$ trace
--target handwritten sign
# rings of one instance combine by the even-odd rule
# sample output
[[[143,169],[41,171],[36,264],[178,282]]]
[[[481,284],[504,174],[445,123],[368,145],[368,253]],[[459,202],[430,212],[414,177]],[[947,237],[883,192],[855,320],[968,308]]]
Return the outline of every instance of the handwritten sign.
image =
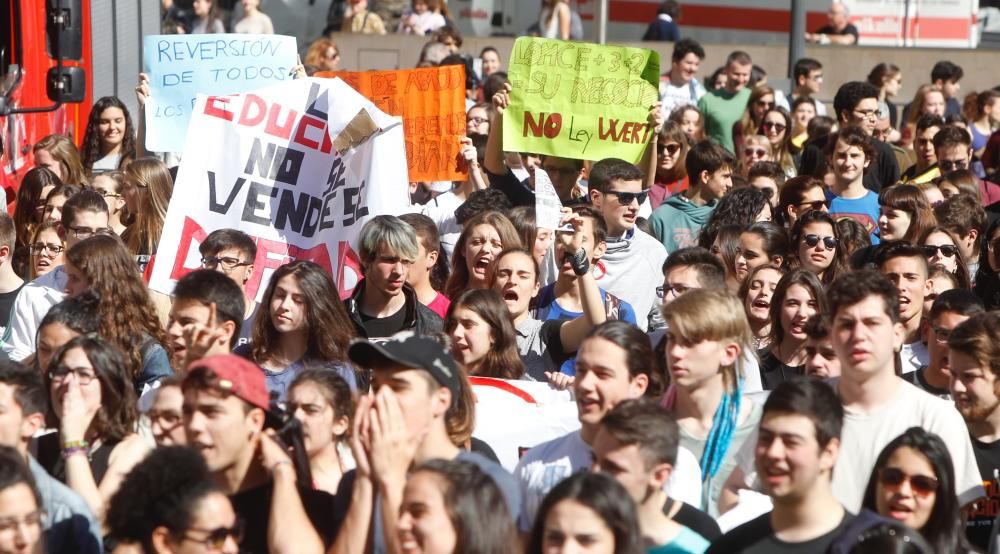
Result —
[[[535,196],[536,202],[535,206],[536,226],[541,229],[549,229],[554,230],[560,228],[563,206],[547,173],[540,168],[535,168]]]
[[[409,180],[414,182],[464,180],[468,174],[456,166],[460,146],[459,139],[466,133],[465,90],[465,67],[458,64],[440,67],[390,71],[346,72],[319,72],[316,77],[339,77],[386,113],[403,117]]]
[[[150,97],[145,104],[146,138],[146,150],[157,152],[181,152],[197,94],[222,95],[246,92],[278,82],[294,79],[289,73],[296,65],[297,46],[295,37],[275,35],[200,34],[196,35],[151,35],[143,38],[143,70],[150,78]]]
[[[516,39],[509,65],[509,79],[512,85],[510,104],[503,114],[503,146],[505,151],[537,153],[575,159],[597,160],[612,156],[638,163],[652,135],[652,129],[647,124],[649,110],[658,99],[659,57],[657,52],[645,49],[527,37]]]
[[[404,213],[410,204],[404,163],[402,126],[398,119],[383,113],[339,79],[300,79],[247,93],[227,96],[198,96],[190,125],[199,132],[189,132],[160,241],[160,257],[154,267],[149,287],[170,295],[177,278],[200,266],[198,246],[210,232],[223,228],[239,229],[255,239],[257,246],[254,275],[247,284],[248,296],[255,297],[264,289],[274,269],[297,258],[312,260],[330,271],[342,297],[348,295],[360,279],[361,269],[355,246],[361,226],[374,215]],[[357,123],[370,120],[373,124],[366,127]],[[346,132],[350,140],[340,140]],[[342,153],[335,145],[344,144]]]

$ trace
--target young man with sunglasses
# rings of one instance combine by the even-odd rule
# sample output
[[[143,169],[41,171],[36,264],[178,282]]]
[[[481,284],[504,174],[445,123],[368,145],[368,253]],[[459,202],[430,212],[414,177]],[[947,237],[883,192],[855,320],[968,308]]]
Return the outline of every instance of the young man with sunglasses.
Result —
[[[987,495],[971,506],[966,515],[967,536],[972,544],[983,551],[991,551],[991,539],[996,533],[997,506],[1000,501],[1000,453],[1000,315],[996,311],[975,315],[955,327],[949,335],[947,345],[950,350],[950,390],[957,409],[966,422]]]
[[[971,291],[960,289],[954,289],[942,292],[934,302],[925,323],[921,328],[928,351],[928,362],[915,371],[904,375],[905,379],[928,393],[950,400],[951,396],[949,388],[951,374],[948,341],[951,332],[960,324],[975,315],[984,312],[982,301]]]
[[[203,268],[220,272],[235,282],[245,296],[243,320],[236,346],[248,343],[253,324],[258,312],[259,304],[247,294],[247,284],[254,274],[257,249],[254,239],[242,231],[225,228],[211,232],[199,246]]]
[[[835,220],[847,217],[857,220],[870,234],[872,244],[879,244],[878,227],[877,222],[880,216],[880,208],[877,194],[866,188],[863,182],[865,174],[869,170],[875,151],[870,137],[859,127],[846,127],[830,135],[826,149],[828,161],[836,180],[830,190],[833,197],[830,201],[829,211]]]
[[[638,326],[645,331],[648,325],[648,316],[658,305],[655,289],[659,282],[660,269],[667,256],[667,250],[651,236],[635,228],[640,206],[646,201],[647,193],[643,185],[644,174],[634,165],[616,158],[609,158],[595,163],[589,174],[589,195],[592,205],[602,215],[607,231],[606,248],[597,270],[603,270],[603,275],[594,273],[601,288],[626,301],[634,308]]]
[[[688,190],[680,194],[672,196],[653,212],[649,220],[655,234],[668,252],[672,252],[682,248],[696,246],[698,235],[720,199],[732,188],[732,176],[736,163],[735,157],[722,147],[709,140],[705,140],[694,145],[687,154],[685,162],[690,182]]]
[[[933,143],[938,166],[944,175],[959,170],[973,170],[973,154],[971,137],[965,128],[952,125],[946,125],[934,136]],[[988,208],[1000,201],[1000,185],[977,177],[982,205]]]
[[[67,276],[63,266],[59,266],[24,286],[14,302],[9,329],[9,340],[2,348],[13,360],[23,360],[36,351],[36,337],[39,324],[49,309],[64,298]],[[64,243],[67,250],[84,239],[97,234],[111,234],[107,204],[102,196],[96,191],[86,189],[71,196],[64,205],[57,230]]]

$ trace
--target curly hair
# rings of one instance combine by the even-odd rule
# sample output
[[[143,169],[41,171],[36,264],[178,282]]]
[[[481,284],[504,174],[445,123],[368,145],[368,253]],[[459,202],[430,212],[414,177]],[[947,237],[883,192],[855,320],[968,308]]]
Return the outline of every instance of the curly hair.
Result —
[[[152,537],[153,531],[160,526],[165,526],[173,537],[179,538],[189,529],[200,502],[208,495],[214,493],[224,494],[212,480],[206,464],[200,455],[192,449],[180,446],[164,446],[156,449],[128,473],[110,500],[106,518],[110,537],[120,542],[141,544],[144,552],[153,552]]]
[[[82,157],[82,164],[87,173],[91,172],[95,163],[104,156],[101,134],[98,129],[102,115],[107,109],[116,108],[122,111],[125,121],[125,125],[120,152],[121,157],[118,165],[119,169],[124,168],[136,155],[136,135],[131,116],[127,106],[118,98],[114,96],[106,96],[97,100],[92,107],[85,132],[81,149]]]
[[[162,231],[167,210],[173,190],[173,180],[167,167],[162,161],[153,157],[144,157],[131,162],[125,170],[126,186],[137,187],[138,199],[137,213],[129,214],[129,226],[123,234],[123,239],[133,255],[146,254],[154,254]]]
[[[753,187],[733,189],[720,200],[702,229],[698,239],[698,245],[706,249],[710,249],[720,229],[725,226],[732,225],[746,227],[756,222],[761,212],[768,203],[768,199],[765,193]]]
[[[44,375],[46,388],[52,392],[52,370],[60,365],[69,351],[78,348],[82,350],[91,364],[101,388],[101,407],[94,417],[91,428],[100,438],[120,441],[134,432],[138,417],[137,398],[122,350],[109,341],[95,334],[88,334],[75,337],[57,350]],[[50,415],[53,426],[58,427],[54,411]],[[56,402],[50,398],[50,404],[54,406]]]
[[[143,356],[139,346],[151,338],[162,346],[166,343],[166,336],[157,316],[157,312],[132,256],[128,253],[120,239],[112,235],[95,235],[81,241],[66,251],[65,262],[83,273],[89,284],[89,289],[98,296],[99,331],[102,337],[126,353],[129,372],[131,379],[138,379],[143,369]]]
[[[465,291],[452,301],[446,315],[444,329],[449,335],[460,325],[454,313],[461,308],[466,308],[477,314],[488,325],[493,342],[486,355],[472,367],[466,369],[475,375],[505,379],[519,379],[524,373],[525,369],[517,347],[517,334],[508,308],[499,293],[491,289],[475,289]]]
[[[350,363],[347,353],[348,346],[357,333],[339,297],[336,286],[329,273],[316,263],[304,260],[298,260],[277,268],[271,277],[261,303],[262,308],[267,310],[255,319],[252,330],[251,351],[252,358],[259,363],[268,360],[278,348],[280,336],[272,320],[270,306],[278,283],[287,276],[294,277],[304,299],[305,322],[308,339],[305,358],[318,361]]]

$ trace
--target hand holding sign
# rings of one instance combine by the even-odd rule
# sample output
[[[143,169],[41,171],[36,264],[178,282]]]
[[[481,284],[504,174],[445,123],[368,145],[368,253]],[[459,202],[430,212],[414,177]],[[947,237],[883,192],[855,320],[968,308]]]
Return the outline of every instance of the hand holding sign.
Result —
[[[504,111],[504,150],[545,154],[568,158],[597,160],[609,157],[618,157],[634,163],[638,162],[654,131],[647,121],[647,112],[658,98],[659,56],[655,51],[637,48],[610,46],[521,36],[515,43],[509,66],[509,75],[512,86],[509,105]]]
[[[536,226],[540,229],[560,229],[563,216],[563,206],[547,173],[539,167],[535,169],[535,198]]]

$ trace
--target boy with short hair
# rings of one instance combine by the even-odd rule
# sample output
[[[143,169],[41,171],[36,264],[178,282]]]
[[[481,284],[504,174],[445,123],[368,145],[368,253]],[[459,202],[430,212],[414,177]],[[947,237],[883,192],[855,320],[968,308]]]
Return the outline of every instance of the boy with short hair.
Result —
[[[685,38],[675,42],[672,53],[670,70],[661,76],[659,89],[662,114],[666,120],[676,108],[688,105],[697,105],[698,101],[705,95],[705,88],[697,81],[696,74],[701,63],[705,57],[705,51],[698,42],[690,38]]]
[[[16,239],[16,229],[13,219],[5,213],[0,213],[0,336],[4,335],[11,318],[11,309],[20,291],[26,282],[15,273],[12,264]],[[34,249],[36,245],[32,244],[29,248]],[[40,244],[42,246],[48,248],[48,245]]]
[[[827,159],[836,179],[830,190],[833,196],[829,209],[831,216],[837,219],[848,217],[858,221],[869,233],[873,244],[879,244],[879,238],[877,233],[880,210],[877,194],[864,186],[863,181],[865,173],[871,163],[875,153],[870,137],[857,127],[847,127],[830,135],[826,149]]]
[[[934,207],[934,214],[938,225],[957,237],[957,246],[970,274],[974,278],[978,270],[980,254],[988,224],[987,214],[981,203],[975,198],[969,194],[956,194]]]
[[[928,352],[928,362],[913,372],[903,376],[905,380],[929,393],[951,401],[949,386],[951,377],[948,340],[951,333],[957,326],[971,317],[985,311],[981,300],[971,291],[960,289],[952,289],[941,293],[934,302],[922,328]]]
[[[933,137],[933,143],[938,166],[943,174],[961,170],[972,170],[973,159],[972,138],[966,128],[953,125],[946,125]],[[1000,185],[977,177],[976,178],[980,191],[981,205],[990,208],[990,211],[994,211],[993,205],[1000,202]]]
[[[726,83],[722,89],[708,91],[698,102],[698,108],[704,114],[706,135],[730,153],[734,153],[733,126],[743,115],[750,97],[751,92],[748,86],[753,66],[752,58],[745,51],[733,51],[727,58],[725,67]]]
[[[9,341],[2,346],[13,360],[23,360],[35,351],[37,330],[42,319],[49,309],[64,298],[67,276],[63,266],[59,266],[44,275],[25,285],[14,301],[9,329]],[[57,230],[64,243],[67,250],[82,240],[96,234],[110,234],[108,206],[103,197],[96,191],[86,189],[68,198],[63,207],[60,221]]]
[[[669,253],[684,247],[696,246],[697,237],[720,199],[732,188],[732,173],[736,164],[734,156],[720,146],[710,141],[706,140],[698,143],[689,150],[685,160],[690,182],[689,188],[681,194],[671,196],[653,212],[649,220],[657,238]]]
[[[945,120],[938,114],[924,114],[917,120],[914,141],[914,148],[916,156],[916,162],[902,173],[901,178],[902,183],[916,184],[929,183],[941,176],[941,172],[937,164],[937,160],[933,141],[935,136],[945,125]]]
[[[922,248],[900,241],[890,241],[876,252],[876,261],[879,271],[891,281],[897,289],[900,323],[904,332],[902,345],[899,350],[899,356],[901,371],[904,375],[915,371],[928,363],[928,349],[921,340],[921,325],[925,298],[931,291],[931,283],[928,278],[929,268],[926,256]]]
[[[787,102],[792,103],[798,98],[804,97],[813,99],[817,116],[827,116],[827,110],[824,104],[816,98],[822,88],[823,80],[823,66],[819,61],[811,58],[801,58],[795,62],[793,69],[793,78],[794,88]]]
[[[245,294],[231,277],[215,270],[203,269],[193,271],[178,280],[173,290],[173,302],[166,331],[171,345],[171,366],[181,375],[190,363],[205,356],[228,354],[237,346],[245,313]]]
[[[773,211],[778,205],[779,193],[785,182],[786,178],[786,174],[782,168],[778,163],[770,161],[755,162],[750,168],[747,177],[750,186],[764,193],[767,197],[770,205]]]
[[[835,378],[841,376],[840,363],[832,346],[830,335],[831,330],[827,317],[822,314],[815,314],[805,323],[804,330],[807,337],[805,344],[806,357],[805,364],[805,375],[820,379]]]
[[[961,87],[959,82],[964,75],[963,69],[958,65],[950,61],[944,60],[936,63],[933,67],[931,73],[931,83],[941,90],[946,100],[946,107],[945,116],[962,114],[962,107],[958,97]]]
[[[245,297],[242,324],[239,329],[237,346],[248,343],[259,306],[255,299],[248,296],[247,285],[254,274],[257,249],[254,239],[242,231],[228,228],[212,231],[199,246],[203,268],[220,272],[230,278],[240,289]]]

